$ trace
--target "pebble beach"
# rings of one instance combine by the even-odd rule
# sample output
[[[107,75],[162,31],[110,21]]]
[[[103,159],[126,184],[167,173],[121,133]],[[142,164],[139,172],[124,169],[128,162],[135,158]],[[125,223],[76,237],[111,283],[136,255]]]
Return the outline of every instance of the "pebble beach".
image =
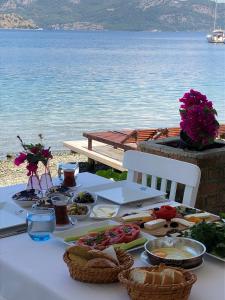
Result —
[[[23,164],[18,167],[14,165],[14,160],[15,156],[13,155],[9,158],[7,158],[0,160],[0,185],[1,187],[9,185],[17,184],[22,183],[27,183],[28,179],[26,167],[26,164]],[[61,151],[63,152],[59,152],[53,153],[53,159],[50,160],[50,169],[52,177],[58,176],[57,175],[57,164],[61,162],[76,162],[87,161],[87,157],[74,153],[69,152],[71,151]],[[38,170],[40,174],[45,171],[41,164]]]

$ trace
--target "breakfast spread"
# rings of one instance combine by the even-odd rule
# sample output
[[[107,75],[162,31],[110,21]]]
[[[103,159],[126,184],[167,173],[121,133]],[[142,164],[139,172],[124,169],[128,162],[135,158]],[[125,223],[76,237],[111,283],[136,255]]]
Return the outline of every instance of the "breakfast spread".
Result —
[[[159,208],[155,208],[151,210],[141,212],[137,212],[129,214],[126,214],[121,217],[121,221],[124,223],[128,222],[138,224],[142,228],[152,235],[160,237],[165,235],[174,236],[180,236],[184,230],[186,230],[196,224],[204,221],[211,222],[217,221],[220,218],[210,213],[200,211],[197,209],[186,207],[182,205],[177,207],[173,207],[169,205],[164,205]]]

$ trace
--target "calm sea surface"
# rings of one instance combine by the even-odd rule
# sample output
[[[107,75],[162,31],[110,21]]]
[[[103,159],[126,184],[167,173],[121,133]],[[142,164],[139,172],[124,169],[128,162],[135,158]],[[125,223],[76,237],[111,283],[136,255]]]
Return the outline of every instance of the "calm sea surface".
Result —
[[[62,142],[66,140],[82,139],[82,131],[130,128],[143,128],[177,126],[179,122],[179,104],[178,99],[191,88],[197,89],[208,96],[213,101],[218,113],[218,121],[225,123],[225,44],[219,45],[207,44],[204,33],[161,33],[139,32],[79,32],[47,31],[16,31],[0,30],[0,155],[11,152],[20,150],[20,146],[16,138],[18,134],[27,142],[37,142],[37,134],[42,133],[46,141],[46,146],[51,145],[54,150],[63,149]]]

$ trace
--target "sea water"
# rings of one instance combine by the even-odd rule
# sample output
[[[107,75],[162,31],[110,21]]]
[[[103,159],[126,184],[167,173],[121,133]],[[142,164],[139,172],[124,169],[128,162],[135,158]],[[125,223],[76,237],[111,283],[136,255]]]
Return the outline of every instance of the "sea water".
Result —
[[[53,31],[34,31],[0,30],[0,151],[2,155],[11,152],[17,152],[21,150],[19,143],[16,138],[18,134],[28,143],[38,141],[37,134],[42,133],[45,139],[45,144],[55,150],[63,148],[63,141],[81,139],[83,131],[104,130],[118,130],[124,128],[161,128],[171,126],[179,126],[180,117],[179,112],[179,98],[191,88],[198,90],[212,100],[218,113],[218,120],[225,124],[225,44],[211,44],[206,41],[206,33],[176,32],[115,32],[111,31],[99,32]]]

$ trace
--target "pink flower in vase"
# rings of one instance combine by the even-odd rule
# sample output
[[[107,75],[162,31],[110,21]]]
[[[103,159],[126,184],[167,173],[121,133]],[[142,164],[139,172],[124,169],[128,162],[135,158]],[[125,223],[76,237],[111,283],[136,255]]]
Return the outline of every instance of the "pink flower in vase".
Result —
[[[30,176],[36,173],[38,168],[38,165],[37,164],[29,163],[26,167],[28,171],[27,176]]]
[[[14,163],[17,167],[18,166],[23,163],[24,163],[25,159],[26,161],[27,155],[24,153],[20,153],[20,155],[19,156],[15,158]]]

